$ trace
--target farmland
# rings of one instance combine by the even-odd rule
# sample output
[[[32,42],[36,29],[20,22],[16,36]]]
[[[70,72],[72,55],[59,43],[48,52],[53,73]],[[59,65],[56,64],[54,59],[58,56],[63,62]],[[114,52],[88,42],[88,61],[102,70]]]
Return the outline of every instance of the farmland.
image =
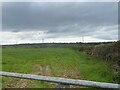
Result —
[[[116,76],[113,71],[113,70],[108,67],[106,63],[103,59],[99,58],[89,55],[84,52],[78,51],[71,48],[51,48],[53,47],[47,48],[37,48],[29,47],[31,48],[21,47],[14,48],[8,47],[2,49],[2,67],[3,71],[13,72],[20,73],[33,74],[40,75],[51,76],[60,77],[77,79],[88,80],[103,82],[119,83],[118,82]],[[3,87],[8,87],[25,88],[29,87],[30,88],[42,88],[49,87],[47,88],[55,87],[56,84],[54,83],[49,83],[41,81],[33,81],[29,80],[19,79],[8,77],[3,77]]]

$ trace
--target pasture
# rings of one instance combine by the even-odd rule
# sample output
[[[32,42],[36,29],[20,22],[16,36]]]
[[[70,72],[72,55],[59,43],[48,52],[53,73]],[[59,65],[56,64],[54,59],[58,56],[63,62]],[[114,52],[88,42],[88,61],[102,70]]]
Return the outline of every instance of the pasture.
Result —
[[[4,71],[20,73],[32,74],[50,76],[60,77],[76,79],[89,80],[103,82],[117,83],[117,81],[116,77],[114,73],[107,65],[102,59],[91,56],[83,52],[79,52],[75,50],[68,48],[26,48],[20,47],[22,48],[3,48],[2,51],[2,70]],[[42,88],[49,87],[47,88],[55,87],[56,83],[51,83],[40,81],[35,81],[29,80],[19,79],[8,77],[3,77],[3,87],[7,87],[26,88]]]

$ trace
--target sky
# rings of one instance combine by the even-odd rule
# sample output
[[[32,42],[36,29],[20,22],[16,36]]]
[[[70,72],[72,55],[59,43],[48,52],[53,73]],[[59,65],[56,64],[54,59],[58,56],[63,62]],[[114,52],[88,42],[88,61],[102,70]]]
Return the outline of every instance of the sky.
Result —
[[[60,42],[97,42],[112,41],[116,41],[118,38],[118,6],[117,2],[3,2],[2,5],[2,31],[0,31],[1,35],[2,35],[2,39],[0,39],[0,43],[5,44],[10,44],[31,43],[42,43],[43,38],[44,39],[44,43],[55,42],[59,43]]]

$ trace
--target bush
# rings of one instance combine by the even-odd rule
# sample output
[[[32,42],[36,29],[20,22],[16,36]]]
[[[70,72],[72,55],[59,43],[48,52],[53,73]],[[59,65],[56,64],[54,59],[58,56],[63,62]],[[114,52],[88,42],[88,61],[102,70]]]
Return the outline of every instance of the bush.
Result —
[[[85,52],[90,55],[93,55],[97,57],[103,58],[103,61],[104,59],[106,63],[107,61],[107,63],[111,68],[112,69],[113,69],[115,73],[118,77],[119,81],[120,79],[120,41],[115,42],[106,44],[102,44],[93,46],[87,46],[81,47],[77,50]]]

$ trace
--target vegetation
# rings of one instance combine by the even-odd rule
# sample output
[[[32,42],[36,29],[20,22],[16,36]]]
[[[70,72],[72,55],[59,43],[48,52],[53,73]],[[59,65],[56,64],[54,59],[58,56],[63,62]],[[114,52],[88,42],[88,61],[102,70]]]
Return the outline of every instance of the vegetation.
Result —
[[[115,74],[114,73],[106,64],[103,59],[98,58],[87,54],[83,52],[68,48],[29,48],[23,47],[13,48],[5,47],[7,48],[3,48],[3,52],[2,59],[3,71],[5,71],[21,73],[33,74],[51,76],[69,78],[80,79],[96,81],[105,82],[118,83],[118,81]],[[48,87],[55,87],[56,84],[54,83],[49,83],[41,81],[34,81],[28,80],[18,79],[7,77],[3,77],[3,87],[15,87],[19,88],[24,87],[32,87],[37,88]],[[75,87],[74,85],[73,87]]]
[[[114,69],[114,72],[116,75],[119,81],[120,84],[120,41],[116,42],[115,42],[107,44],[101,44],[93,46],[88,46],[77,48],[78,51],[82,51],[88,53],[86,54],[92,55],[99,58],[102,58],[113,71]]]

